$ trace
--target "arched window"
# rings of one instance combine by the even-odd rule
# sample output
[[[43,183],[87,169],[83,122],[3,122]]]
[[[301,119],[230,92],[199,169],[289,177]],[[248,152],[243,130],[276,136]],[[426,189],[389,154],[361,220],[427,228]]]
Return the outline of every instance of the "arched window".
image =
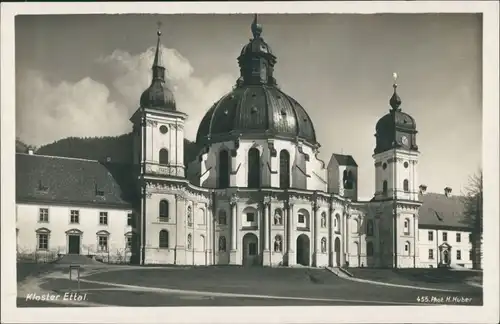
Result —
[[[281,149],[279,158],[280,160],[280,187],[281,189],[285,189],[290,187],[290,157],[288,151],[284,150],[282,150]]]
[[[256,148],[251,148],[248,152],[248,163],[247,182],[249,188],[260,188],[261,173],[260,166],[261,168],[260,159],[260,151]]]
[[[161,230],[159,234],[159,248],[168,248],[169,246],[169,234],[167,230]]]
[[[222,235],[219,239],[219,251],[224,252],[226,251],[226,238],[223,236]]]
[[[410,221],[409,219],[405,219],[404,224],[404,232],[405,234],[409,234],[410,232]]]
[[[345,189],[353,189],[354,185],[354,178],[353,174],[351,170],[347,171],[348,170],[344,170],[343,175],[343,184]]]
[[[373,244],[372,242],[368,242],[367,245],[366,250],[367,248],[367,256],[373,256],[374,253]]]
[[[406,241],[408,242],[405,242],[404,247],[404,254],[408,256],[411,255],[411,246],[410,242]]]
[[[227,220],[226,211],[224,210],[220,210],[218,216],[218,221],[219,225],[225,225],[227,224]]]
[[[159,151],[159,164],[164,165],[168,165],[169,163],[169,157],[168,150],[164,148]]]
[[[159,204],[159,220],[163,222],[167,222],[169,219],[169,205],[167,200],[161,200]]]
[[[387,195],[388,189],[388,184],[387,180],[384,180],[383,183],[383,194],[386,195]]]
[[[403,182],[403,188],[404,192],[409,192],[409,183],[407,179],[406,178]]]
[[[221,188],[225,188],[229,187],[229,174],[230,170],[229,165],[229,154],[227,150],[221,150],[219,153],[219,159],[218,163],[219,167],[218,174],[218,187]]]
[[[190,234],[188,234],[187,239],[187,249],[190,250],[192,249],[192,235]]]
[[[366,235],[369,236],[373,236],[374,227],[373,224],[373,220],[368,220],[367,222]]]

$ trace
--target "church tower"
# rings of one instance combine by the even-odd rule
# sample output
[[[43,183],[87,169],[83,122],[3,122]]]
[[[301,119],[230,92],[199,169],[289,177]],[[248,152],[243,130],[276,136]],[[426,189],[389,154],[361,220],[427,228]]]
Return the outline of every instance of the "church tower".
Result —
[[[184,178],[185,174],[184,157],[184,126],[187,115],[176,110],[176,103],[172,92],[167,85],[165,75],[165,69],[161,63],[161,47],[160,43],[161,31],[157,31],[157,44],[152,69],[152,80],[150,85],[141,95],[139,108],[131,118],[134,130],[134,163],[141,165],[141,174],[153,174],[158,176],[179,177]]]
[[[415,120],[408,114],[402,111],[400,107],[402,102],[397,92],[396,75],[394,75],[394,92],[390,100],[390,104],[391,108],[388,114],[381,118],[376,125],[376,145],[373,156],[375,164],[375,189],[374,200],[390,200],[394,199],[403,200],[418,201],[418,174],[417,169],[419,154],[416,138],[417,132]]]
[[[421,204],[418,200],[418,189],[417,170],[419,154],[416,138],[417,133],[415,120],[408,114],[401,111],[401,100],[397,92],[396,75],[394,73],[394,92],[390,100],[391,110],[376,123],[376,145],[373,156],[375,163],[375,194],[372,202],[377,206],[376,225],[378,229],[379,265],[397,268],[415,267],[418,263],[418,251],[417,247],[418,233],[418,210]]]

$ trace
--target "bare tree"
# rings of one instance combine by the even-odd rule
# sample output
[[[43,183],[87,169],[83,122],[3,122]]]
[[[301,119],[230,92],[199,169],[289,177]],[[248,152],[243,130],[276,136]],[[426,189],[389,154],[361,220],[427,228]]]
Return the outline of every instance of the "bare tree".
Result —
[[[472,229],[471,237],[472,249],[472,254],[473,268],[477,269],[481,269],[482,249],[483,219],[483,174],[481,169],[480,171],[469,178],[469,182],[465,189],[463,197],[465,224]]]

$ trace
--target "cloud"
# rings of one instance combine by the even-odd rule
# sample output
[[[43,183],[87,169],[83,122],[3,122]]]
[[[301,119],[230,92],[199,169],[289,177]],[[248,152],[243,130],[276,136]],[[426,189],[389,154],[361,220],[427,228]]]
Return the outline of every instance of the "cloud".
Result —
[[[41,145],[70,136],[113,136],[123,134],[131,130],[130,117],[138,107],[140,95],[151,83],[151,67],[154,55],[153,47],[140,54],[134,55],[122,50],[116,50],[112,53],[96,60],[100,68],[107,73],[107,85],[88,76],[77,82],[62,81],[58,83],[50,82],[40,71],[27,71],[20,74],[16,92],[17,108],[16,125],[18,138],[32,145]],[[188,114],[186,129],[186,137],[194,140],[199,122],[209,107],[225,93],[230,91],[237,76],[222,75],[206,80],[194,76],[194,69],[188,60],[175,49],[162,48],[162,61],[167,71],[168,83],[175,95],[178,109]]]
[[[40,145],[70,136],[76,136],[80,137],[89,136],[119,135],[128,127],[126,118],[117,118],[124,109],[121,104],[110,100],[110,93],[106,86],[90,78],[86,77],[75,83],[63,82],[54,84],[48,81],[39,71],[26,71],[21,73],[20,80],[17,86],[16,93],[17,106],[16,113],[16,123],[17,135],[22,140],[32,145]],[[115,120],[110,124],[108,120]]]
[[[230,91],[236,80],[236,76],[226,74],[217,76],[206,81],[194,76],[194,69],[190,62],[176,50],[162,47],[161,54],[161,59],[166,69],[167,85],[173,90],[178,109],[189,115],[186,127],[186,137],[193,140],[196,134],[197,128],[204,114],[221,96]],[[116,50],[109,56],[99,59],[100,63],[104,65],[117,75],[113,82],[113,87],[120,95],[129,108],[129,114],[133,113],[138,106],[141,93],[148,87],[151,81],[151,66],[153,61],[155,48],[151,47],[146,52],[134,56],[122,50]]]

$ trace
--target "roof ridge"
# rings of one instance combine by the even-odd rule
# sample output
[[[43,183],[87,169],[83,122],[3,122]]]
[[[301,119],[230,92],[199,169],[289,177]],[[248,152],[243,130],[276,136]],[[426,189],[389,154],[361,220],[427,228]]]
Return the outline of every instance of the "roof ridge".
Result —
[[[16,152],[16,155],[20,155],[37,157],[52,158],[56,159],[75,160],[91,162],[95,162],[100,163],[100,161],[99,160],[95,160],[80,158],[69,157],[59,156],[55,156],[39,154],[32,154],[26,153]]]

